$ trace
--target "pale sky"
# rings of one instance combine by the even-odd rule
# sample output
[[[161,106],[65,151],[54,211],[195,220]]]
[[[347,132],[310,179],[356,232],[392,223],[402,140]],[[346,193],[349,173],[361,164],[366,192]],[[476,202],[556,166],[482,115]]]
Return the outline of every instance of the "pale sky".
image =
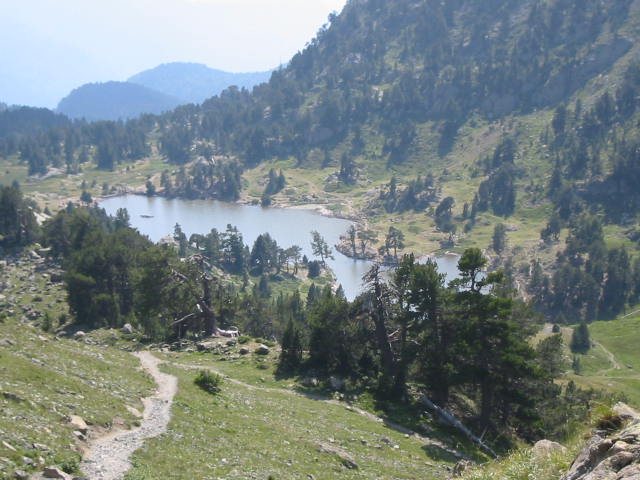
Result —
[[[134,74],[162,63],[181,61],[203,63],[213,68],[235,72],[264,71],[286,62],[311,39],[333,11],[340,12],[347,0],[0,0],[0,102],[52,106],[71,89],[88,82],[115,80],[124,80]]]

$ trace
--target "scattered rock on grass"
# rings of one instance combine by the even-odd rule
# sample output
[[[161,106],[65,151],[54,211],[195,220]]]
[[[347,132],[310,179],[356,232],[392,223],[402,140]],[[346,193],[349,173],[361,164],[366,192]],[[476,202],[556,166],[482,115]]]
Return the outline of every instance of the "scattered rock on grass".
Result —
[[[261,355],[268,355],[270,352],[270,348],[265,345],[262,344],[258,346],[258,347],[255,351],[256,354]]]
[[[24,399],[17,395],[9,392],[0,392],[0,395],[9,400],[11,400],[19,403],[25,401]]]
[[[457,462],[453,469],[452,473],[454,477],[461,476],[467,469],[473,465],[473,462],[466,460],[462,460],[458,462]]]
[[[200,351],[209,352],[214,350],[218,347],[218,343],[214,342],[200,342],[196,344],[196,347],[199,352]]]
[[[548,457],[557,452],[562,453],[566,452],[566,447],[556,442],[544,439],[544,440],[537,441],[533,447],[533,453],[536,458],[542,460]]]
[[[72,477],[56,467],[45,467],[43,472],[43,476],[46,478],[56,478],[66,480],[71,480]]]
[[[13,452],[14,452],[18,451],[10,444],[5,441],[2,441],[2,445],[9,450]]]
[[[354,470],[358,469],[359,467],[355,460],[352,456],[338,448],[334,446],[325,444],[319,444],[319,452],[324,453],[335,455],[346,468]]]
[[[76,430],[85,435],[88,431],[88,427],[86,423],[83,418],[77,415],[70,415],[69,420],[69,426],[74,430]]]

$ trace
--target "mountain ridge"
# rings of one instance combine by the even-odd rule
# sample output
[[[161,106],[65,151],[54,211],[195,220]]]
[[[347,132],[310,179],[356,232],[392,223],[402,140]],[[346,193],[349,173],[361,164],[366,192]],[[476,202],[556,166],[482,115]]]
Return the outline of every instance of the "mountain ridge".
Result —
[[[74,119],[84,119],[89,121],[106,120],[124,120],[136,117],[142,114],[158,114],[173,109],[182,103],[180,99],[147,88],[133,83],[109,81],[111,82],[86,84],[73,90],[70,94],[61,100],[58,105],[56,111]]]
[[[183,99],[187,103],[201,103],[208,98],[219,94],[225,89],[233,85],[250,90],[256,85],[268,81],[271,71],[259,72],[234,73],[212,68],[200,63],[182,62],[171,62],[162,64],[154,68],[139,73],[129,78],[128,82],[139,84],[157,91]]]

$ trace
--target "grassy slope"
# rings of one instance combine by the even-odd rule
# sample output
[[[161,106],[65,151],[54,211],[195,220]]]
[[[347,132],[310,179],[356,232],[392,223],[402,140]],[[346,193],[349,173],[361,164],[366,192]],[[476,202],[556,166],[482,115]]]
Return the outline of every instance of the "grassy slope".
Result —
[[[151,382],[137,367],[137,360],[129,354],[115,349],[89,345],[79,341],[58,339],[29,324],[22,323],[11,317],[0,323],[0,338],[11,341],[14,345],[0,345],[0,438],[14,449],[0,442],[0,477],[18,467],[25,469],[21,457],[26,456],[35,459],[42,456],[45,464],[62,464],[66,458],[73,463],[77,456],[73,452],[80,447],[66,421],[69,415],[81,415],[88,423],[107,428],[117,416],[122,423],[132,425],[137,418],[126,409],[126,405],[142,411],[141,397],[149,395]],[[48,449],[33,449],[33,443],[45,445]]]
[[[399,433],[343,404],[329,403],[294,394],[289,380],[275,380],[269,359],[264,361],[265,368],[257,368],[256,360],[246,357],[236,361],[219,362],[210,354],[169,354],[167,371],[178,376],[180,389],[173,408],[173,416],[168,433],[147,443],[134,457],[135,469],[127,475],[127,480],[159,478],[171,471],[171,478],[232,479],[261,478],[287,479],[302,478],[331,479],[335,478],[416,479],[442,478],[446,473],[444,468],[456,459],[451,454],[435,445],[430,445],[416,437]],[[193,384],[195,370],[182,368],[186,365],[212,366],[232,378],[225,380],[221,393],[214,397],[202,391]],[[351,456],[360,467],[356,470],[347,469],[337,455],[320,452],[320,444],[333,446]]]
[[[68,415],[79,415],[98,428],[109,427],[117,416],[120,423],[131,425],[138,419],[127,410],[126,405],[142,411],[140,398],[148,395],[153,383],[136,368],[138,361],[128,353],[104,346],[111,343],[117,334],[105,332],[100,339],[92,335],[93,344],[56,337],[41,330],[45,313],[52,319],[52,328],[58,327],[58,318],[68,312],[61,283],[50,282],[47,273],[38,270],[38,261],[22,259],[10,262],[2,271],[2,293],[0,297],[0,340],[0,477],[16,468],[27,469],[22,460],[23,455],[37,461],[41,456],[45,464],[61,464],[74,465],[78,458],[76,451],[80,446],[66,422]],[[22,319],[24,309],[27,316],[40,316],[31,322]],[[49,450],[33,449],[33,443],[45,445]]]
[[[638,346],[640,342],[640,311],[627,317],[605,322],[595,322],[589,325],[590,334],[595,346],[587,354],[579,356],[581,363],[582,371],[580,376],[570,376],[578,385],[600,388],[613,393],[623,394],[630,404],[638,408],[640,407],[640,358],[638,354]]]

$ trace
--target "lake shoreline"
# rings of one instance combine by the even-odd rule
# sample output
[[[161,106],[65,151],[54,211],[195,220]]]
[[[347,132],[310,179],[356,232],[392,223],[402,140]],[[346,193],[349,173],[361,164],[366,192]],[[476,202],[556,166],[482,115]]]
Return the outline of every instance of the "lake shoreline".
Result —
[[[307,205],[303,208],[264,207],[251,203],[196,199],[192,200],[161,195],[148,196],[141,192],[130,192],[120,195],[111,195],[106,198],[96,198],[96,202],[110,214],[114,216],[119,208],[127,208],[132,226],[155,242],[166,236],[171,236],[176,222],[188,237],[193,233],[206,234],[213,228],[222,233],[231,225],[237,228],[243,237],[243,242],[250,248],[257,237],[264,233],[269,233],[282,249],[295,245],[300,247],[309,260],[315,258],[311,246],[311,232],[317,230],[332,248],[354,223],[350,220],[326,215],[315,206]],[[353,299],[361,292],[361,278],[370,267],[370,262],[351,259],[334,250],[334,259],[327,260],[327,264],[334,274],[336,284],[342,284],[347,297]]]
[[[349,221],[359,226],[366,225],[366,217],[363,215],[353,215],[339,214],[331,210],[324,205],[319,203],[314,203],[294,204],[286,202],[277,203],[267,206],[261,206],[257,200],[241,199],[234,201],[230,201],[213,198],[202,198],[190,199],[178,196],[168,196],[157,192],[153,195],[147,195],[145,191],[141,188],[105,195],[96,196],[94,200],[97,205],[108,199],[129,195],[134,195],[149,198],[162,198],[168,200],[173,200],[192,201],[196,200],[221,202],[241,206],[260,207],[266,209],[293,210],[302,211],[310,211],[325,217]],[[358,254],[354,256],[346,240],[342,239],[334,244],[334,248],[345,256],[354,260],[370,261],[374,262],[389,263],[383,261],[384,257],[368,248],[364,255]],[[419,259],[434,258],[446,256],[460,256],[458,253],[447,251],[443,253],[429,252],[414,253]]]

